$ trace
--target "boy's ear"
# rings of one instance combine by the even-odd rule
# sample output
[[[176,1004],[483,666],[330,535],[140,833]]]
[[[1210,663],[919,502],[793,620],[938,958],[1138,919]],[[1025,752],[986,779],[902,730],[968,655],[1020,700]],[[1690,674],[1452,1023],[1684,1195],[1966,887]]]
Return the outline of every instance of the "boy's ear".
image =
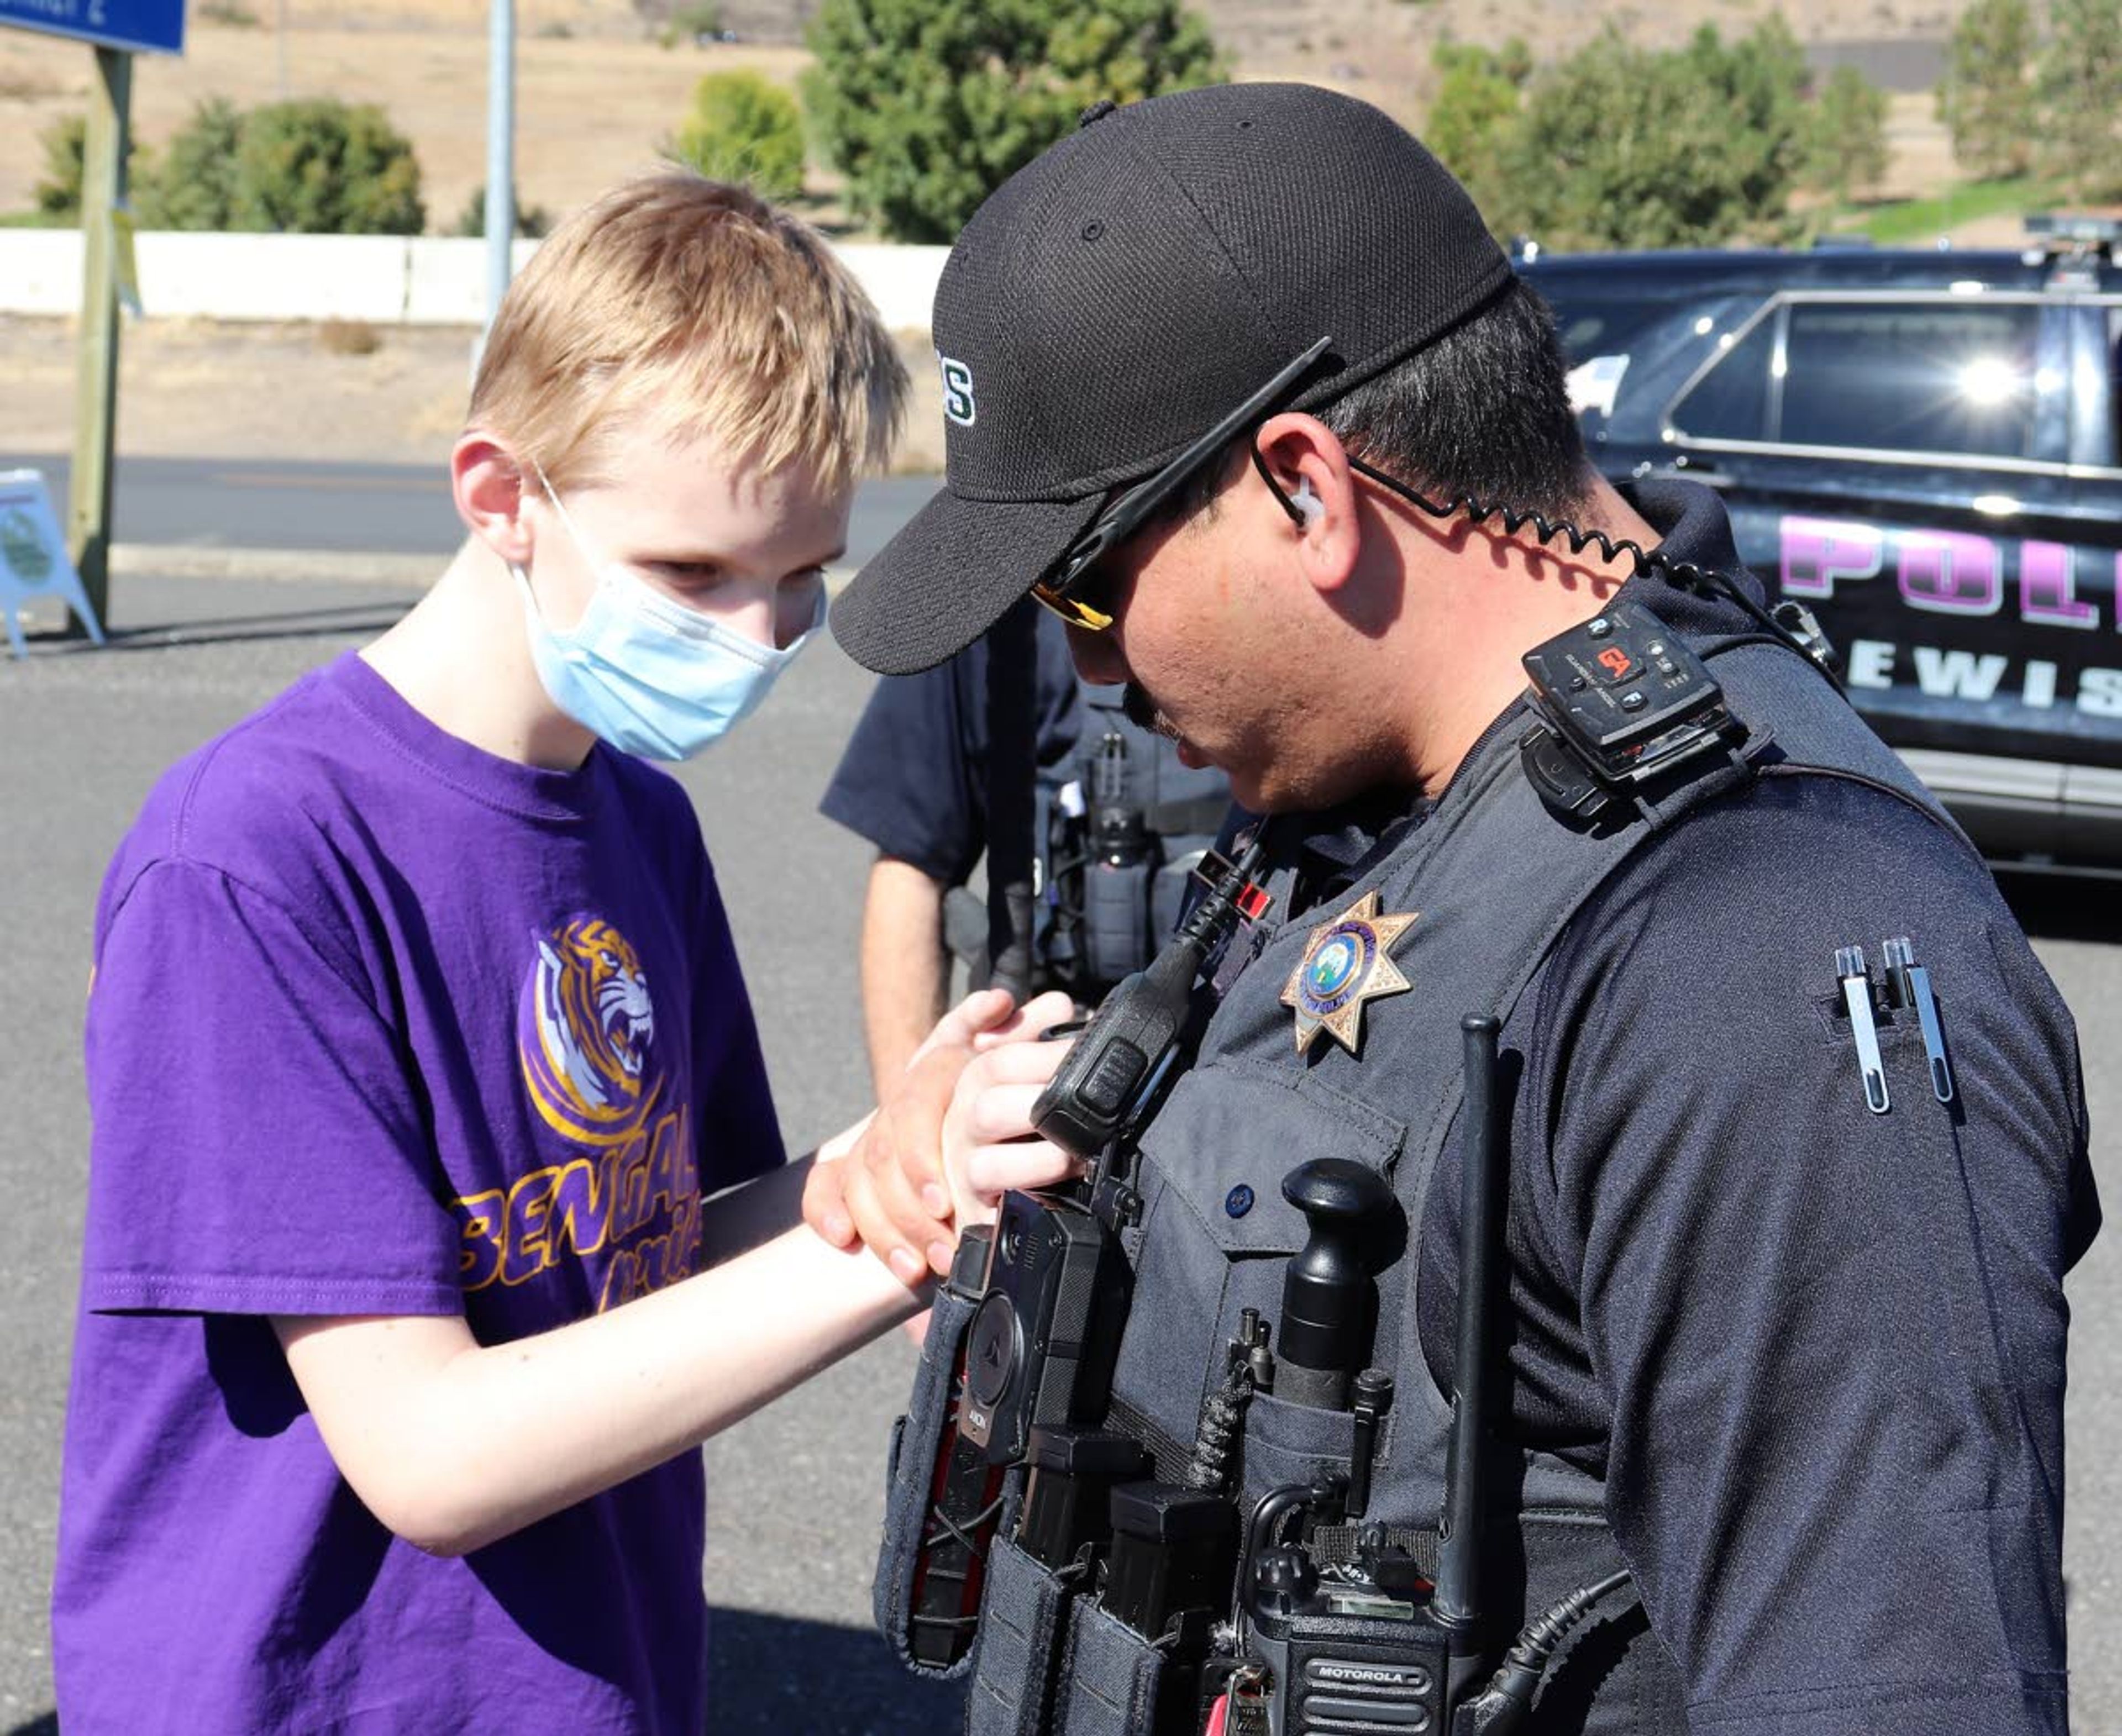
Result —
[[[526,497],[523,469],[511,451],[488,435],[470,430],[459,437],[452,449],[451,462],[453,497],[460,516],[472,533],[509,565],[528,564],[535,543],[535,534],[523,512]]]

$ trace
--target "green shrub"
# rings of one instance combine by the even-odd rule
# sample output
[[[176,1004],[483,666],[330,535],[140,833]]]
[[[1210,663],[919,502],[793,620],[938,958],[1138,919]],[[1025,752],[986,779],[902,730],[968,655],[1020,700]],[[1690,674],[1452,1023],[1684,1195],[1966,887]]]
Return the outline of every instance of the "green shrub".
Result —
[[[1838,202],[1847,203],[1853,194],[1876,187],[1884,177],[1890,163],[1885,130],[1889,102],[1886,94],[1851,65],[1837,66],[1815,100],[1805,180],[1811,186],[1832,194]]]
[[[486,233],[485,188],[484,183],[474,190],[447,233],[460,237],[482,237]],[[513,201],[515,232],[519,236],[535,238],[545,236],[549,231],[554,219],[550,210],[540,205],[526,205],[518,189]]]
[[[393,128],[380,108],[367,105],[351,105],[334,98],[264,105],[244,118],[236,152],[235,228],[285,232],[418,234],[425,226],[418,165],[409,142]]]
[[[33,189],[37,211],[56,220],[78,217],[85,169],[86,119],[78,114],[68,114],[55,121],[40,134],[39,142],[44,160],[44,170]]]
[[[222,97],[200,101],[157,159],[136,147],[129,165],[129,197],[138,228],[156,230],[417,234],[423,226],[418,164],[409,142],[393,129],[380,110],[329,100],[273,105],[244,112]],[[77,115],[57,121],[40,137],[46,166],[34,193],[39,214],[48,222],[77,219],[84,170],[85,123]],[[535,207],[518,215],[523,233],[541,234],[549,215]]]
[[[143,177],[133,202],[140,227],[146,229],[223,231],[238,227],[237,162],[244,117],[228,100],[215,96],[200,102],[167,146],[152,174]]]
[[[1485,212],[1503,197],[1497,147],[1508,122],[1516,115],[1532,67],[1530,51],[1521,39],[1511,38],[1499,52],[1447,41],[1439,43],[1433,59],[1442,74],[1437,92],[1423,123],[1424,143],[1464,184]]]
[[[668,148],[670,154],[713,179],[746,184],[764,198],[783,201],[802,189],[806,145],[801,112],[791,94],[754,71],[731,71],[706,75],[695,86],[690,110]]]
[[[806,84],[806,101],[825,152],[846,176],[850,207],[900,241],[951,242],[979,203],[1008,176],[1076,128],[1082,110],[1101,98],[1125,102],[1215,81],[1223,73],[1206,24],[1177,0],[824,0],[808,35],[817,63]]]
[[[1809,144],[1803,102],[1806,70],[1801,50],[1780,20],[1773,20],[1728,46],[1707,26],[1682,49],[1662,53],[1637,49],[1610,30],[1563,69],[1551,69],[1533,81],[1524,108],[1498,148],[1507,197],[1489,216],[1557,248],[1713,246],[1742,236],[1779,236]],[[1602,117],[1595,128],[1582,124],[1586,112]]]
[[[78,222],[85,174],[86,119],[72,114],[54,122],[40,134],[39,142],[44,160],[44,171],[33,189],[34,212],[26,214],[19,226],[62,226]],[[137,210],[141,189],[152,180],[152,161],[144,148],[136,144],[130,155],[127,180],[128,198]]]
[[[425,224],[418,166],[411,146],[377,108],[325,100],[269,105],[245,111],[217,96],[199,103],[150,170],[136,170],[133,204],[141,228],[200,231],[418,234]]]
[[[1936,114],[1949,129],[1955,160],[1981,180],[2024,175],[2031,166],[2034,126],[2033,88],[2029,76],[2035,42],[2034,18],[2027,0],[1974,0],[1951,31],[1945,76],[1936,91]]]
[[[2122,0],[2051,0],[2047,10],[2048,35],[2036,63],[2035,89],[2040,139],[2036,166],[2073,200],[2112,198],[2122,195]]]
[[[2054,0],[2038,10],[2024,0],[1973,0],[1952,31],[1946,74],[1937,91],[1936,110],[1951,133],[1956,160],[1981,181],[1991,182],[2038,170],[2050,184],[2040,189],[2040,198],[2056,194],[2068,200],[2122,197],[2122,0]]]
[[[1794,233],[1790,196],[1812,177],[1859,185],[1883,171],[1883,100],[1861,80],[1830,82],[1828,100],[1815,101],[1802,50],[1782,18],[1774,16],[1731,44],[1705,25],[1680,49],[1640,49],[1611,29],[1566,63],[1530,73],[1522,52],[1441,51],[1445,77],[1430,128],[1447,161],[1466,177],[1492,227],[1501,234],[1523,233],[1554,249],[1717,245],[1741,237],[1780,240]]]

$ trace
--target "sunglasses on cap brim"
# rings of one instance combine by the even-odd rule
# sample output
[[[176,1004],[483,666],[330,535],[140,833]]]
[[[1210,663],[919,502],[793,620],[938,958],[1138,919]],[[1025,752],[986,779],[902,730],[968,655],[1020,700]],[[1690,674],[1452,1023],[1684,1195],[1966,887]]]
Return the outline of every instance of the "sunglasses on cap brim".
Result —
[[[1031,586],[1031,596],[1070,625],[1092,632],[1110,628],[1114,617],[1093,605],[1082,595],[1099,561],[1129,538],[1184,485],[1233,441],[1270,413],[1331,349],[1332,338],[1322,336],[1213,427],[1150,477],[1124,491],[1072,543],[1049,573]]]

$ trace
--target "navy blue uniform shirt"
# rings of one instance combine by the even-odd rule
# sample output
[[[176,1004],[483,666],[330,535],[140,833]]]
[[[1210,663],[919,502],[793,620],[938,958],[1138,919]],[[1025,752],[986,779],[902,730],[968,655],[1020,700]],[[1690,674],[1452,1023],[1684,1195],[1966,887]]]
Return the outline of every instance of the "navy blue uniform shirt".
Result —
[[[908,862],[946,887],[964,884],[986,848],[988,769],[987,641],[983,637],[945,663],[917,675],[879,679],[820,805],[821,813],[871,842],[882,854]],[[1018,606],[1035,610],[1039,619],[1035,684],[1036,739],[1039,764],[1050,772],[1073,751],[1082,727],[1077,679],[1060,620],[1028,600]]]
[[[1578,913],[1506,1023],[1503,1044],[1521,1064],[1511,1136],[1509,1387],[1515,1432],[1606,1478],[1608,1518],[1654,1626],[1687,1685],[1690,1727],[1804,1736],[1978,1736],[2064,1729],[2062,1517],[2065,1309],[2061,1280],[2099,1224],[2073,1024],[1984,868],[1960,842],[1895,797],[1841,779],[1770,777],[1704,806],[1619,869]],[[1877,972],[1882,939],[1908,935],[1932,973],[1960,1100],[1949,1115],[1925,1091],[1921,1040],[1905,1016],[1881,1034],[1898,1104],[1883,1117],[1866,1109],[1847,1025],[1835,1018],[1835,949],[1862,945]],[[1447,1147],[1419,1234],[1419,1342],[1441,1390],[1453,1379],[1459,1162]],[[1310,819],[1311,901],[1321,908],[1420,816],[1347,811]],[[1722,505],[1699,487],[1644,485],[1632,494],[1673,558],[1739,573]],[[1731,604],[1673,597],[1675,625],[1744,629]]]

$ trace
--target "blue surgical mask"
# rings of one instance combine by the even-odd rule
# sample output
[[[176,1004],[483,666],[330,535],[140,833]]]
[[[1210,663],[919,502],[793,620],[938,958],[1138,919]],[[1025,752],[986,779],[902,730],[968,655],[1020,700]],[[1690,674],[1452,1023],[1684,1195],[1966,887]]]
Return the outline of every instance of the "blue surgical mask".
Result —
[[[666,763],[689,758],[705,749],[761,703],[778,676],[816,631],[825,614],[825,586],[819,584],[811,623],[789,645],[778,648],[762,644],[659,592],[618,562],[599,562],[540,471],[540,483],[577,546],[596,568],[596,587],[579,623],[563,634],[545,623],[523,567],[511,565],[523,598],[534,666],[549,698],[568,716],[613,747]]]

